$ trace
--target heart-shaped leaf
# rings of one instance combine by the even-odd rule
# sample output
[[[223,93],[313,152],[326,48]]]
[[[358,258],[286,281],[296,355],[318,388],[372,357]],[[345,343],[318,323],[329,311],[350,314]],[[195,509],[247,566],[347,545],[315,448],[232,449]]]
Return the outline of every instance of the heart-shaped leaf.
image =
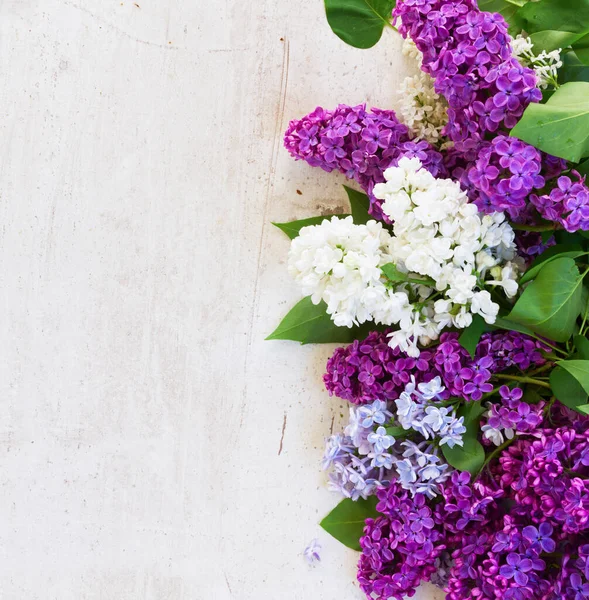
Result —
[[[520,284],[523,284],[535,278],[542,268],[543,266],[559,257],[564,257],[577,258],[585,254],[586,254],[581,246],[577,244],[558,244],[547,249],[539,256],[535,259],[520,280]]]
[[[380,39],[385,26],[391,26],[392,12],[395,6],[395,0],[325,0],[325,8],[328,23],[335,34],[346,43],[354,47],[363,49],[373,47]]]
[[[583,406],[587,405],[588,395],[578,381],[566,369],[557,366],[550,374],[550,384],[555,397],[564,405],[576,411],[579,406]]]
[[[515,128],[511,131],[511,135],[528,143],[548,153],[573,162],[578,162],[584,157],[589,156],[589,82],[569,82],[561,86],[549,99],[546,104],[533,103],[528,106]]]
[[[536,277],[523,292],[507,319],[523,325],[540,335],[556,341],[563,342],[567,341],[574,332],[575,322],[581,311],[583,291],[582,283],[583,279],[573,259],[559,257],[543,266]]]
[[[278,228],[282,230],[290,239],[294,239],[299,235],[300,231],[303,227],[317,225],[321,224],[325,220],[331,219],[331,216],[320,216],[284,223],[272,223]],[[342,219],[350,215],[344,214],[339,215],[332,215]]]
[[[354,550],[361,551],[359,540],[362,537],[366,519],[371,518],[376,518],[379,514],[376,509],[378,501],[374,495],[365,500],[361,499],[354,501],[350,499],[345,499],[338,504],[320,523],[321,527],[344,545]]]
[[[365,224],[370,220],[375,220],[369,213],[370,201],[367,195],[345,185],[344,188],[347,194],[349,201],[354,224],[358,225],[361,224]]]
[[[483,333],[491,329],[480,315],[475,315],[471,325],[463,331],[459,338],[459,342],[469,353],[473,358],[476,351],[477,346]]]

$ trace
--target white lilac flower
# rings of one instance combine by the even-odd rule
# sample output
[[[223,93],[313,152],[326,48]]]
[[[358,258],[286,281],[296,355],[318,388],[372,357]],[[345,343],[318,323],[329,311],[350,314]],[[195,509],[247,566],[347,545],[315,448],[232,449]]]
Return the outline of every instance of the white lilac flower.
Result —
[[[482,434],[483,432],[483,437],[489,440],[496,446],[500,446],[504,442],[504,438],[501,430],[494,428],[487,424],[486,424],[481,427]]]
[[[399,348],[412,357],[419,357],[418,343],[425,345],[438,338],[444,327],[467,328],[472,321],[473,314],[480,314],[490,325],[495,321],[499,308],[484,288],[488,285],[500,287],[511,298],[518,290],[517,280],[523,264],[516,257],[513,231],[502,213],[479,215],[476,205],[470,203],[456,181],[434,178],[417,159],[402,158],[397,167],[388,168],[384,174],[386,182],[374,186],[374,195],[383,201],[382,210],[394,223],[391,234],[381,223],[370,221],[364,225],[354,225],[352,217],[325,219],[320,225],[304,227],[293,241],[289,255],[289,270],[315,303],[326,302],[328,312],[336,325],[350,327],[366,322],[399,327],[390,336],[390,346]],[[393,263],[401,276],[401,281],[387,279],[380,267]]]
[[[495,286],[500,285],[509,297],[515,296],[521,265],[515,258],[515,235],[502,212],[482,216],[474,204],[469,203],[466,194],[455,181],[435,178],[421,166],[419,159],[402,158],[397,166],[386,170],[384,174],[386,182],[375,185],[373,194],[383,201],[382,210],[394,223],[387,254],[393,256],[397,270],[411,277],[420,276],[433,280],[437,294],[443,296],[439,300],[422,302],[422,310],[406,316],[400,323],[401,331],[391,334],[391,345],[399,347],[413,356],[418,355],[416,342],[437,338],[443,328],[449,326],[464,328],[470,325],[473,314],[480,314],[489,324],[495,321],[499,308],[484,288],[487,284]],[[491,271],[491,282],[485,281]]]
[[[441,143],[444,128],[448,122],[448,105],[444,98],[435,92],[435,80],[429,75],[421,71],[415,75],[406,77],[401,84],[398,94],[399,98],[397,114],[400,121],[406,125],[417,140],[425,140],[434,145]]]
[[[304,551],[303,554],[308,563],[312,566],[321,561],[320,553],[322,548],[317,539],[313,539],[307,546]]]
[[[533,69],[538,79],[538,88],[545,89],[549,86],[558,87],[558,71],[563,64],[561,57],[561,49],[551,51],[551,52],[542,51],[536,55],[533,50],[533,43],[529,37],[525,37],[520,34],[511,41],[512,51],[522,65],[526,66]]]

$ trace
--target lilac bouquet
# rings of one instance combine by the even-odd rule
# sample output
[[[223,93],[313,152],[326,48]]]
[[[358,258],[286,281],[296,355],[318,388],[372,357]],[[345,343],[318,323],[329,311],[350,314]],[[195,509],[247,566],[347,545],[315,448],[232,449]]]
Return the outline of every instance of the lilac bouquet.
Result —
[[[589,267],[589,94],[589,0],[377,0],[325,0],[328,23],[341,40],[364,49],[376,44],[386,26],[404,37],[403,52],[417,62],[420,72],[402,82],[398,111],[359,106],[317,110],[289,124],[284,145],[293,157],[328,172],[339,171],[363,190],[346,187],[351,214],[275,224],[292,239],[287,266],[304,296],[268,339],[340,344],[327,363],[324,384],[329,393],[349,402],[349,418],[342,430],[328,437],[322,465],[341,503],[320,523],[326,531],[359,553],[358,582],[369,600],[404,599],[426,580],[444,589],[449,600],[589,599],[589,289],[585,282]],[[305,554],[317,560],[317,544]]]

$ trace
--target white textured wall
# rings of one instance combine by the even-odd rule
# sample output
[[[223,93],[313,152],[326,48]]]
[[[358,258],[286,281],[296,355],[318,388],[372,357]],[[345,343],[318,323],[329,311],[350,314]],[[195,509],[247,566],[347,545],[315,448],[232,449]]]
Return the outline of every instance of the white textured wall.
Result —
[[[331,34],[324,20],[321,0],[256,1],[202,0],[1,0],[0,5],[0,276],[0,599],[5,600],[354,600],[362,597],[355,584],[354,555],[320,532],[316,522],[336,503],[318,469],[323,439],[343,408],[323,391],[320,377],[331,348],[262,341],[300,294],[285,272],[287,240],[268,223],[302,217],[344,205],[340,179],[291,161],[279,142],[288,121],[316,107],[365,101],[384,108],[393,105],[395,87],[408,69],[392,32],[372,51],[351,50]],[[313,536],[324,545],[324,562],[311,570],[299,554]]]

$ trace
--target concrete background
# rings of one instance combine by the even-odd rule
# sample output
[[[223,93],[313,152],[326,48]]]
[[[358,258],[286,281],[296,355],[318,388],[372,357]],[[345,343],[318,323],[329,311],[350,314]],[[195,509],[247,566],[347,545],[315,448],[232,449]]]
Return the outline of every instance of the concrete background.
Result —
[[[352,50],[332,35],[325,22],[321,0],[233,2],[229,0],[1,0],[0,5],[0,261],[0,383],[0,599],[5,600],[358,600],[363,597],[355,583],[355,554],[323,534],[316,523],[338,500],[326,490],[319,464],[324,438],[344,408],[322,390],[321,375],[331,348],[262,341],[300,295],[284,269],[288,241],[269,223],[318,214],[345,205],[341,179],[293,162],[280,145],[288,119],[342,102],[394,107],[394,91],[410,67],[400,53],[401,41],[390,31],[372,51]],[[300,553],[314,536],[323,544],[323,563],[309,568]]]

